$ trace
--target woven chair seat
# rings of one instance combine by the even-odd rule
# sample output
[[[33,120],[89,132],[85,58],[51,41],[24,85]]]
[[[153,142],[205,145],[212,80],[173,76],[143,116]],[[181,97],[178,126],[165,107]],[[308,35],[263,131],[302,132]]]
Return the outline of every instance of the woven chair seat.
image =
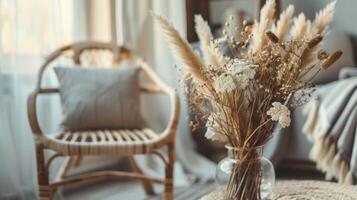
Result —
[[[64,132],[54,135],[46,135],[45,146],[63,155],[124,155],[141,154],[150,153],[152,149],[151,145],[158,141],[159,136],[150,129],[137,129],[135,130],[102,130],[94,131],[72,132]]]
[[[70,44],[60,48],[50,54],[42,65],[38,73],[38,77],[35,90],[29,95],[27,105],[29,123],[34,136],[35,144],[37,168],[38,192],[39,199],[43,200],[53,199],[57,189],[63,186],[94,179],[98,179],[112,177],[119,177],[140,180],[143,185],[145,192],[149,195],[154,195],[153,183],[158,183],[164,185],[163,199],[168,200],[173,200],[173,171],[175,156],[175,137],[179,120],[180,102],[175,90],[167,85],[159,78],[148,64],[140,57],[136,55],[129,49],[123,46],[119,46],[115,43],[108,43],[87,41]],[[57,61],[63,61],[61,59],[72,60],[76,67],[93,68],[117,68],[129,64],[132,66],[139,67],[145,81],[140,81],[139,85],[141,94],[164,95],[169,98],[170,105],[169,120],[165,129],[160,133],[156,133],[148,128],[132,130],[114,130],[109,128],[102,128],[108,130],[69,132],[61,132],[53,134],[46,134],[41,128],[39,119],[37,113],[38,97],[53,94],[57,94],[61,91],[59,87],[43,87],[42,83],[47,70],[53,68]],[[99,156],[103,155],[122,156],[127,156],[134,172],[120,171],[107,171],[91,172],[75,176],[67,177],[68,170],[81,164],[82,158],[89,155]],[[139,154],[152,154],[158,156],[163,162],[165,166],[165,179],[159,178],[146,175],[142,169],[136,163],[133,157]],[[49,179],[50,167],[54,160],[59,157],[64,157],[61,166],[52,180]],[[46,150],[52,150],[56,152],[47,159],[45,157]],[[164,146],[167,150],[164,155],[160,151]]]

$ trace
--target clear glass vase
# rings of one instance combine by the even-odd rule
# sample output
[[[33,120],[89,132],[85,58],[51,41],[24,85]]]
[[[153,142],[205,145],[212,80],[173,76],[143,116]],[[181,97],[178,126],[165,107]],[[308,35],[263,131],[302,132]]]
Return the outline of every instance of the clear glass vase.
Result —
[[[272,192],[275,181],[275,173],[273,165],[269,160],[262,156],[262,146],[251,148],[237,148],[226,146],[228,152],[228,156],[219,162],[216,171],[216,182],[220,185],[226,186],[227,190],[225,199],[230,200],[255,200],[268,199]]]

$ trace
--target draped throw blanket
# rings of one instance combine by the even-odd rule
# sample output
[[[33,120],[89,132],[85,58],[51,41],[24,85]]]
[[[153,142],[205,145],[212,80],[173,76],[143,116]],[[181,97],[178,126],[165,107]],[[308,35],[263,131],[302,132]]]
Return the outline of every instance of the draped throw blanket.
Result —
[[[302,130],[308,135],[309,139],[314,143],[310,153],[310,158],[317,162],[317,167],[326,173],[326,179],[336,178],[341,183],[356,184],[357,172],[357,86],[357,76],[351,78],[338,81],[320,87],[317,91],[317,99],[312,101],[304,107],[304,113],[307,117],[307,121]]]

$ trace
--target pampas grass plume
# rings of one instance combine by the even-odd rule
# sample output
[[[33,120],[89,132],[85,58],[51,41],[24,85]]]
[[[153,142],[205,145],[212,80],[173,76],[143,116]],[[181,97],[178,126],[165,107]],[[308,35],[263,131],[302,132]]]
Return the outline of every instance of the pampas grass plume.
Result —
[[[196,32],[201,43],[201,49],[204,55],[205,60],[207,65],[211,65],[217,67],[224,65],[225,61],[224,57],[220,51],[216,51],[211,43],[213,41],[213,37],[210,29],[207,22],[203,19],[201,15],[195,15],[195,26]]]
[[[329,3],[326,7],[317,13],[312,25],[312,33],[311,31],[312,36],[319,34],[323,35],[326,31],[328,27],[328,25],[332,22],[335,11],[336,3],[336,1],[332,1],[334,2]]]
[[[304,14],[302,13],[300,13],[298,17],[294,18],[294,23],[290,33],[292,41],[293,40],[300,40],[304,38],[307,31],[308,25],[308,23]]]
[[[176,57],[185,65],[187,72],[191,73],[192,77],[197,81],[202,84],[208,83],[207,78],[204,73],[204,66],[200,60],[200,59],[194,52],[186,40],[182,38],[175,28],[172,27],[167,20],[162,17],[155,14],[151,14],[163,32],[165,37],[169,43],[171,49]]]
[[[289,29],[294,12],[294,8],[295,9],[293,5],[289,5],[287,9],[283,12],[282,12],[280,16],[276,26],[273,30],[273,31],[279,39],[280,41],[284,41],[285,39],[285,37]]]
[[[267,41],[266,32],[270,30],[272,25],[273,25],[274,20],[273,19],[275,11],[275,7],[276,5],[275,0],[268,0],[264,6],[262,8],[260,14],[260,21],[255,21],[254,23],[253,30],[252,35],[253,33],[250,49],[254,52],[256,52],[263,48],[267,43]]]

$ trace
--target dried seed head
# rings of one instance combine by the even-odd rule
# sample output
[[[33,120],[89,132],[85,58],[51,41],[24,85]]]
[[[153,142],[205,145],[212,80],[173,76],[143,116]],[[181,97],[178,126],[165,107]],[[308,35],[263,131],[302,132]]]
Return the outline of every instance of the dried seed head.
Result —
[[[307,47],[309,49],[311,49],[316,46],[322,41],[323,37],[320,35],[318,35],[312,39],[308,42]]]
[[[322,50],[321,49],[318,53],[317,57],[319,60],[323,60],[327,58],[329,55],[326,51]]]
[[[322,62],[320,67],[323,69],[327,69],[329,67],[334,63],[342,56],[343,52],[340,50],[337,51],[333,53],[329,56]]]
[[[244,29],[244,31],[248,33],[249,34],[251,34],[253,31],[253,24],[247,24]]]
[[[267,38],[268,37],[270,41],[274,43],[278,43],[279,41],[279,39],[273,32],[269,31],[267,32],[266,33]]]

